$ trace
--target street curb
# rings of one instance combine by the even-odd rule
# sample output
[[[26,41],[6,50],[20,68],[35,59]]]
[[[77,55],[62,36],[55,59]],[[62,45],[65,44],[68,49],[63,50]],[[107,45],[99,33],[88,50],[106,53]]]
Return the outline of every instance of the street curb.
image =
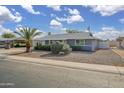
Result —
[[[107,73],[117,74],[124,75],[124,67],[118,67],[114,66],[102,65],[93,64],[83,63],[79,63],[71,62],[61,61],[53,60],[45,59],[31,58],[22,57],[16,56],[0,56],[1,57],[3,57],[3,60],[7,60],[4,58],[8,58],[6,59],[11,60],[22,61],[20,62],[24,61],[26,61],[22,63],[27,63],[40,64],[54,66],[62,67],[76,69],[84,70],[93,71]]]

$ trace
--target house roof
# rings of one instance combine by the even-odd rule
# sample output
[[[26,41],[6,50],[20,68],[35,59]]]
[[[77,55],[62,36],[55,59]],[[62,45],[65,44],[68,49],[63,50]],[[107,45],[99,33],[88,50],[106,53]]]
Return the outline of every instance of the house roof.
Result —
[[[0,38],[0,41],[10,41],[14,40],[14,38]]]
[[[6,41],[19,40],[23,40],[25,39],[18,37],[20,38],[0,38],[0,41]]]
[[[14,39],[16,40],[25,40],[25,39],[21,37],[17,37],[17,38]]]
[[[34,39],[37,40],[61,40],[74,39],[98,39],[96,38],[89,34],[91,33],[87,32],[82,32],[80,33],[72,33],[60,34],[48,35],[40,38]]]

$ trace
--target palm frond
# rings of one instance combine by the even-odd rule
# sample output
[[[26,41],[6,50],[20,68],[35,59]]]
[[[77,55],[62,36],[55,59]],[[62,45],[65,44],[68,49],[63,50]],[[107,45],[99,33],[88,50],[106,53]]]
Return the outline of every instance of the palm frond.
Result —
[[[28,27],[24,27],[24,28],[18,30],[20,31],[16,31],[14,32],[23,38],[27,41],[30,41],[35,37],[41,34],[42,33],[36,30],[38,29],[34,28],[32,29]]]

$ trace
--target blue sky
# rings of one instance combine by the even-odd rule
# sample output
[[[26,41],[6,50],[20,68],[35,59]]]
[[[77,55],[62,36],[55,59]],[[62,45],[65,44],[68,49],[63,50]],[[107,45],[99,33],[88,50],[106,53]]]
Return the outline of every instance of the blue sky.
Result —
[[[0,27],[1,33],[8,31],[9,32],[14,31],[17,29],[15,28],[26,26],[39,29],[39,30],[44,32],[45,33],[49,32],[56,33],[63,33],[65,29],[76,29],[81,31],[85,31],[88,26],[90,26],[92,31],[94,35],[95,36],[99,38],[110,39],[114,39],[120,35],[124,32],[124,6],[87,6],[77,5],[67,6],[61,5],[63,6],[58,5],[54,6],[45,6],[41,5],[37,6],[38,5],[33,6],[29,5],[23,6],[16,5],[18,6],[12,5],[8,5],[6,6],[0,6]]]

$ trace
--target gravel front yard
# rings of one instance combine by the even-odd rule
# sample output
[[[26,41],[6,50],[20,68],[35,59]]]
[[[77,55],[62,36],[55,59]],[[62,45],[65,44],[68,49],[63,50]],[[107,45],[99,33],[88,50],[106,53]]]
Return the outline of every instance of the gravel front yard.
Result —
[[[48,59],[59,60],[63,60],[68,62],[69,61],[84,63],[99,64],[108,65],[123,66],[124,66],[124,59],[123,59],[118,55],[111,50],[99,50],[95,52],[83,52],[85,51],[79,52],[72,52],[69,54],[64,56],[60,55],[62,56],[58,55],[59,56],[54,55],[49,52],[43,51],[34,51],[31,53],[18,53],[12,54],[10,55],[15,55],[27,57],[38,58]]]

